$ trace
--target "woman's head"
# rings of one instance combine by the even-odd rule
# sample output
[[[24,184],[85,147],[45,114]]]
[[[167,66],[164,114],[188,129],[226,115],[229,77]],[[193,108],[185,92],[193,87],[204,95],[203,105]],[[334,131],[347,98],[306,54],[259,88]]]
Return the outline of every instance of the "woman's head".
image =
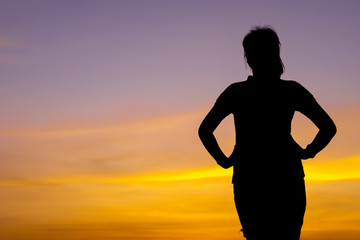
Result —
[[[276,32],[270,26],[262,27],[256,26],[244,37],[243,42],[244,51],[244,55],[248,64],[252,69],[255,73],[263,75],[272,75],[281,76],[284,71],[284,66],[280,56],[280,43],[279,38]]]

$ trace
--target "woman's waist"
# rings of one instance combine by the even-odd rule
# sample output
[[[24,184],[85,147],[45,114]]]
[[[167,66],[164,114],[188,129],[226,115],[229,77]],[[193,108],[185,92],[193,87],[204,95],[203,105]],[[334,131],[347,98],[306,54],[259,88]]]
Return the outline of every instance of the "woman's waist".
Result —
[[[285,150],[293,151],[297,151],[301,149],[301,148],[292,137],[291,135],[286,135],[288,136],[278,136],[275,138],[263,138],[265,137],[257,138],[253,137],[249,138],[236,138],[236,142],[234,148],[234,150],[238,150],[240,152],[250,151],[260,153],[264,153],[264,151],[279,152],[281,152]]]
[[[286,179],[290,180],[301,179],[305,176],[301,160],[297,159],[287,159],[279,160],[278,158],[273,160],[271,159],[249,159],[241,161],[241,160],[234,164],[233,171],[233,180],[242,181],[240,180],[249,181],[253,180],[262,181],[268,181],[277,179],[282,181]]]

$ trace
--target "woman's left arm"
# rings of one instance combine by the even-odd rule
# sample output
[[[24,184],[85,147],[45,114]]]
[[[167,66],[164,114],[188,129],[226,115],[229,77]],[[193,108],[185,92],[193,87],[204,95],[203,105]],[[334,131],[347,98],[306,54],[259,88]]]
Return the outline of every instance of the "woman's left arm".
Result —
[[[215,137],[214,132],[217,127],[226,116],[230,114],[230,112],[226,111],[219,105],[215,104],[215,105],[206,116],[202,122],[199,128],[198,133],[201,140],[204,146],[209,153],[221,167],[226,168],[224,169],[231,167],[233,164],[223,152],[219,146]]]

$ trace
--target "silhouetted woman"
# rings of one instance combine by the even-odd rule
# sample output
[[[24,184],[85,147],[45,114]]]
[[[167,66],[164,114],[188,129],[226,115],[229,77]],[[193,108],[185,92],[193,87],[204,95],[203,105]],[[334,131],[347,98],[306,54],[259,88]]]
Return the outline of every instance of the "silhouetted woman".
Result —
[[[235,204],[243,230],[244,236],[249,240],[270,239],[299,240],[306,204],[306,197],[304,181],[304,173],[301,160],[312,158],[328,144],[336,132],[336,128],[332,120],[307,90],[297,82],[293,81],[280,79],[284,69],[280,54],[280,41],[275,31],[268,27],[256,27],[245,36],[243,43],[245,57],[254,74],[245,81],[232,84],[220,95],[215,104],[203,121],[199,129],[199,137],[207,150],[220,166],[227,168],[233,166],[233,183]],[[313,141],[304,150],[295,142],[291,135],[291,122],[295,111],[299,111],[307,117],[318,127],[319,131]],[[220,148],[213,134],[214,131],[223,119],[233,113],[236,133],[236,144],[231,155],[227,158]]]

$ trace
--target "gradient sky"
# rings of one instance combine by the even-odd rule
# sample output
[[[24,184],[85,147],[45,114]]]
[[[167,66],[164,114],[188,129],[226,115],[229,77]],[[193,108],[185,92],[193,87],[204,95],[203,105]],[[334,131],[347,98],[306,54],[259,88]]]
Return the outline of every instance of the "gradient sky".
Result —
[[[223,170],[217,166],[203,148],[197,136],[198,126],[221,92],[231,83],[244,80],[251,72],[244,62],[241,41],[253,25],[271,25],[276,29],[282,44],[281,53],[286,69],[282,79],[294,79],[306,87],[333,118],[338,127],[338,133],[331,144],[313,160],[304,162],[308,197],[302,240],[329,239],[360,240],[360,124],[360,83],[358,79],[360,64],[359,1],[230,1],[194,0],[170,1],[160,0],[84,1],[29,1],[5,0],[0,3],[0,237],[7,240],[27,239],[127,239],[131,240],[208,239],[243,239],[232,198],[231,170]],[[299,114],[295,115],[292,135],[303,146],[313,139],[316,128]],[[230,116],[215,132],[225,153],[230,153],[234,142],[234,132]]]

